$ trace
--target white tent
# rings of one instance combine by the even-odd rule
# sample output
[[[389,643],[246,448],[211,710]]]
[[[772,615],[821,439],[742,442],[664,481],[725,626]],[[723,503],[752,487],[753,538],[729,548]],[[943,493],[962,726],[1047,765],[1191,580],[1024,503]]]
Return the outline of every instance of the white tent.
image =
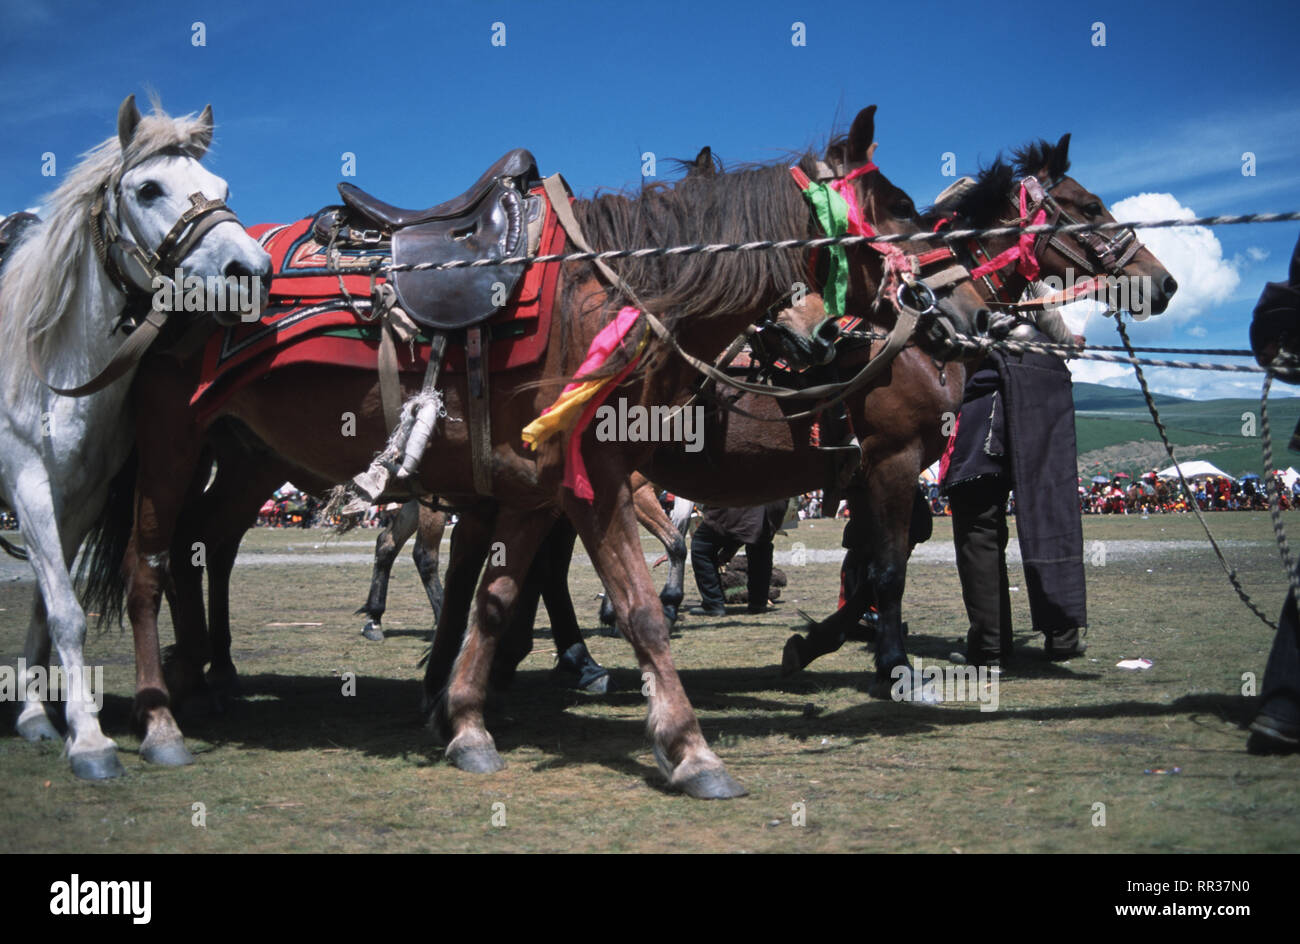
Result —
[[[1235,478],[1220,470],[1208,461],[1195,460],[1180,464],[1184,476],[1189,480],[1213,477],[1223,477],[1235,482]],[[1173,466],[1157,472],[1158,478],[1177,478],[1177,469]]]
[[[1285,487],[1289,490],[1293,488],[1297,480],[1300,479],[1300,473],[1293,467],[1288,467],[1282,475],[1282,480]]]

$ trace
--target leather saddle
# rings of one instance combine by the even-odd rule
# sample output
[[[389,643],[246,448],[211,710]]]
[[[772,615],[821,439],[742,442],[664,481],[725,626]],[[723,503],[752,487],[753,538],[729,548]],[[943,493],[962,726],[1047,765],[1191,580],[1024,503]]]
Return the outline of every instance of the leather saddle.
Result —
[[[391,240],[392,258],[397,265],[462,261],[527,255],[529,222],[542,211],[541,199],[527,194],[540,179],[533,156],[525,149],[514,149],[497,161],[462,195],[423,210],[403,209],[390,205],[345,182],[337,185],[345,206],[323,210],[315,227],[328,226],[347,243],[375,246]],[[399,304],[418,325],[434,331],[451,331],[481,324],[507,306],[526,265],[518,265],[395,272],[392,279]]]

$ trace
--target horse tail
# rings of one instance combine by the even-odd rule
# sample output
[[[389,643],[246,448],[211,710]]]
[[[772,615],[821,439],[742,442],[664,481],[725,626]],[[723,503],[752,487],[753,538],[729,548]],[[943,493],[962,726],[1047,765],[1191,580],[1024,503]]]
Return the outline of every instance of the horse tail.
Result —
[[[82,605],[87,613],[98,612],[97,628],[114,625],[121,626],[125,610],[126,582],[123,564],[134,523],[134,499],[138,466],[138,456],[134,448],[126,462],[110,482],[103,507],[84,544],[76,576],[77,581],[82,584]]]

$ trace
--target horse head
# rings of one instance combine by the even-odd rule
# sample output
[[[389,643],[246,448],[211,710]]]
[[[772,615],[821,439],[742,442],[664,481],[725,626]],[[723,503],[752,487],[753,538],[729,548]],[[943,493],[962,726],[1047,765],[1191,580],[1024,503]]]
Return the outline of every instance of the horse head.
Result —
[[[951,355],[953,336],[986,334],[991,315],[962,266],[958,265],[951,250],[924,242],[906,241],[849,246],[849,257],[853,260],[851,293],[858,298],[873,298],[872,311],[878,312],[888,305],[898,310],[910,309],[918,314],[918,335],[923,344]],[[849,232],[864,235],[921,235],[927,231],[911,197],[886,177],[873,161],[877,145],[874,135],[874,104],[858,113],[847,136],[833,140],[828,148],[823,167],[833,178],[831,185],[849,204]]]
[[[213,138],[213,117],[210,105],[194,120],[170,118],[157,111],[142,117],[133,96],[126,97],[118,112],[117,132],[122,163],[103,186],[92,211],[103,251],[101,259],[110,277],[128,297],[152,295],[155,307],[181,301],[186,311],[205,310],[223,325],[257,317],[267,301],[271,259],[224,205],[230,194],[227,183],[200,164]]]
[[[1108,303],[1111,310],[1126,310],[1141,317],[1164,312],[1177,288],[1177,282],[1150,251],[1141,244],[1132,228],[1104,232],[1023,234],[972,240],[968,247],[975,260],[973,272],[982,278],[993,276],[988,286],[996,292],[1013,277],[1061,283],[1060,302],[1090,295]],[[952,198],[949,214],[974,227],[1041,224],[1108,223],[1116,222],[1099,197],[1068,175],[1070,134],[1065,134],[1055,145],[1043,140],[1015,150],[1012,164],[1000,159],[981,172],[978,180]]]

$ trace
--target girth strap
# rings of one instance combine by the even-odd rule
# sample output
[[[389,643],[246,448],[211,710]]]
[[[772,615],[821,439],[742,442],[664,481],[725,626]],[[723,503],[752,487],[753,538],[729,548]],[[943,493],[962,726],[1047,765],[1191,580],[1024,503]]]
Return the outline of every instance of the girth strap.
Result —
[[[474,489],[481,495],[492,496],[492,472],[491,468],[492,450],[490,407],[488,344],[488,333],[478,325],[466,329],[466,361],[468,396],[468,416]]]

